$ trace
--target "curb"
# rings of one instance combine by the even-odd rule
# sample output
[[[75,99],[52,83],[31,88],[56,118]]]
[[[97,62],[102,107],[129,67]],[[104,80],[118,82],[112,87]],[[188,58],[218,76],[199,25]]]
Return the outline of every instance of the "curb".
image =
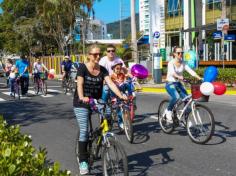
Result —
[[[151,93],[167,93],[165,89],[166,88],[160,88],[146,87],[142,87],[142,90],[141,88],[140,92]],[[225,94],[226,95],[236,95],[236,90],[227,90]],[[187,89],[187,92],[190,93],[190,89]]]

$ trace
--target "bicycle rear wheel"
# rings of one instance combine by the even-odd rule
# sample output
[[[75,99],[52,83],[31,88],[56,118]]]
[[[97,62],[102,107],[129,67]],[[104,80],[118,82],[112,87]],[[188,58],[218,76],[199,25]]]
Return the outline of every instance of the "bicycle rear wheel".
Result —
[[[107,140],[109,141],[105,143],[103,147],[102,155],[103,173],[104,176],[110,176],[117,175],[128,176],[128,168],[127,157],[125,151],[123,147],[115,138],[111,137],[110,136]]]
[[[122,116],[123,116],[124,128],[125,134],[127,139],[131,144],[133,141],[133,127],[131,119],[130,112],[128,110],[124,110]]]
[[[174,123],[171,123],[167,122],[167,120],[165,112],[169,103],[169,100],[163,100],[160,104],[158,110],[158,120],[161,128],[163,132],[169,134],[173,132],[174,128]]]
[[[205,106],[197,103],[193,111],[191,112],[190,113],[187,120],[187,131],[191,140],[195,143],[200,144],[204,144],[210,140],[214,132],[215,128],[215,123],[214,116],[210,109],[209,108]],[[195,113],[195,117],[194,115]]]

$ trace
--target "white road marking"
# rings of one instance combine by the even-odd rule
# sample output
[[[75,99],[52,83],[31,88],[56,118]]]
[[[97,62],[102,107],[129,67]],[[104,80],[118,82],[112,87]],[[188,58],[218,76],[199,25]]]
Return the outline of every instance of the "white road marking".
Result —
[[[48,92],[57,93],[64,93],[62,91],[51,89],[47,89]]]
[[[156,115],[151,115],[150,118],[157,120],[158,120],[158,116]]]
[[[7,101],[4,99],[0,98],[0,102]]]
[[[1,92],[4,94],[10,96],[10,92]],[[20,99],[30,99],[30,97],[22,97],[21,95]],[[18,97],[18,95],[15,96]]]

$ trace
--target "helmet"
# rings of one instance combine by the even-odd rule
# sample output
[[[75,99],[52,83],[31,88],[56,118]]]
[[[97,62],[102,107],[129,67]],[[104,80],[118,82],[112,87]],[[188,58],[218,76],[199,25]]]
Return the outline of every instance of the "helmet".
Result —
[[[63,57],[66,59],[70,59],[71,58],[67,55]]]
[[[121,65],[122,67],[123,63],[123,62],[119,60],[115,60],[111,67],[113,71],[113,69],[118,65]]]

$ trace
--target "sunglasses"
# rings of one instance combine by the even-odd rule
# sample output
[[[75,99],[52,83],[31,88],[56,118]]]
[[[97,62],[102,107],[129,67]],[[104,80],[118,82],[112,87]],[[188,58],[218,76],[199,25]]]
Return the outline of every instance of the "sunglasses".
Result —
[[[115,50],[108,50],[106,51],[110,53],[111,52],[113,52],[114,54]]]
[[[183,52],[176,52],[178,55],[185,53]]]
[[[102,54],[100,53],[89,53],[89,54],[94,56],[95,57],[100,56]]]

